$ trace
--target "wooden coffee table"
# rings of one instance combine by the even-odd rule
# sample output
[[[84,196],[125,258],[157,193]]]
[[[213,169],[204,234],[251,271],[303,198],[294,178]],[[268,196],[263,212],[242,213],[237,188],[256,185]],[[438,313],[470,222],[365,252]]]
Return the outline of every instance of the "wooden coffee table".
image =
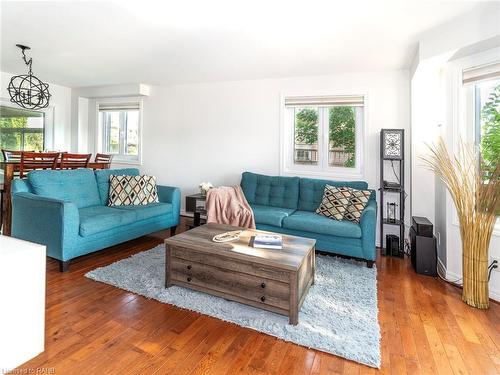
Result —
[[[166,248],[166,273],[165,284],[167,288],[173,285],[177,285],[253,306],[288,316],[290,324],[298,324],[298,313],[310,286],[314,283],[315,261],[315,240],[293,236],[283,235],[283,250],[259,249],[250,246],[251,238],[258,233],[270,233],[257,230],[245,230],[238,241],[226,243],[216,243],[212,241],[213,236],[227,231],[243,229],[226,225],[209,223],[165,240]]]

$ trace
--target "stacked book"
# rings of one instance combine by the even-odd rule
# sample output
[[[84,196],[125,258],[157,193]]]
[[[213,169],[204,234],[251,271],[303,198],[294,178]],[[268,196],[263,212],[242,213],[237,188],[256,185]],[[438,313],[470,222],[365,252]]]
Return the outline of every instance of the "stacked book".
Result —
[[[267,235],[259,234],[254,237],[253,247],[255,248],[272,249],[282,249],[282,236],[280,235]]]

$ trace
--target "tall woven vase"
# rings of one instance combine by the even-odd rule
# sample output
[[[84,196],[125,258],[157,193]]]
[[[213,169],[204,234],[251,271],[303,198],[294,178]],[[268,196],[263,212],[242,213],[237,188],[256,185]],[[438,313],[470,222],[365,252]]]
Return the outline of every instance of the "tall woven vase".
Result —
[[[471,222],[467,227],[461,226],[462,250],[463,287],[462,300],[469,305],[481,309],[485,309],[489,308],[488,265],[488,250],[491,237],[491,233],[486,233],[475,222]],[[481,220],[480,217],[475,220]]]
[[[489,165],[485,166],[478,151],[462,142],[459,156],[451,156],[441,138],[439,142],[435,147],[430,147],[430,156],[421,159],[440,177],[450,193],[456,208],[460,225],[460,230],[462,245],[463,287],[462,300],[469,305],[483,310],[489,307],[488,270],[488,255],[490,242],[500,203],[500,165],[493,166]]]

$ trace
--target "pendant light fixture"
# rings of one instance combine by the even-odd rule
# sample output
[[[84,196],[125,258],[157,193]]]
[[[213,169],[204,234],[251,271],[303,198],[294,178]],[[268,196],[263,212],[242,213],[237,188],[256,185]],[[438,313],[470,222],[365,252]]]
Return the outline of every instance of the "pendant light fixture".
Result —
[[[18,44],[16,46],[21,49],[23,61],[29,68],[27,75],[19,75],[12,77],[7,89],[9,93],[12,102],[26,109],[40,109],[48,107],[50,98],[51,96],[49,92],[49,85],[43,82],[32,74],[32,58],[27,59],[25,51],[30,49],[30,47]]]

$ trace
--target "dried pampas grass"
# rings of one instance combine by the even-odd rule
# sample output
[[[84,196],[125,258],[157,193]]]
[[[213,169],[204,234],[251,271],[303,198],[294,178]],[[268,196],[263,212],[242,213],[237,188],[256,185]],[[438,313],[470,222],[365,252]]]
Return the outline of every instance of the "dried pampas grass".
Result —
[[[494,165],[486,165],[482,160],[479,152],[476,147],[460,142],[458,155],[450,155],[443,140],[439,139],[437,145],[429,146],[430,156],[421,157],[425,164],[439,176],[449,191],[455,204],[459,219],[462,244],[463,287],[462,300],[466,303],[477,308],[485,309],[489,307],[488,276],[488,250],[497,215],[500,210],[500,166],[498,162]]]

